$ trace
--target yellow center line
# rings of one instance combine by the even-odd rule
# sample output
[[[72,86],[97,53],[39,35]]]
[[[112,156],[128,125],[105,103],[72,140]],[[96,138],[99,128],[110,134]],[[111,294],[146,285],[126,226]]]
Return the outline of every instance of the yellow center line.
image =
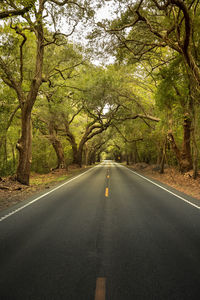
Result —
[[[109,193],[109,190],[107,186],[105,192],[105,197],[108,197]]]
[[[108,180],[110,176],[108,174],[107,176]]]
[[[105,299],[106,293],[106,278],[102,277],[98,277],[100,278],[97,278],[96,283],[95,300],[105,300],[106,298]]]

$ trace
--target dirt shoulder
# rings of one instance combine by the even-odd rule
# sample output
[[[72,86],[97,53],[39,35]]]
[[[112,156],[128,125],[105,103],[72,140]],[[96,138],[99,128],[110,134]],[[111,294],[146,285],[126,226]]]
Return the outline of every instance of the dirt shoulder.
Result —
[[[164,174],[160,174],[158,166],[154,165],[150,165],[143,163],[136,163],[138,164],[130,165],[129,167],[139,173],[143,175],[161,182],[170,186],[178,190],[179,191],[191,196],[199,200],[200,200],[200,173],[196,180],[195,181],[192,177],[192,172],[189,172],[183,175],[177,169],[169,167],[165,169],[165,170]]]
[[[32,173],[30,179],[30,186],[25,186],[21,184],[16,181],[11,177],[3,178],[0,179],[0,211],[12,206],[24,200],[40,191],[47,190],[52,187],[70,178],[79,174],[89,167],[84,167],[80,168],[76,166],[69,166],[68,170],[63,169],[61,170],[55,170],[50,173],[46,174],[40,174]]]

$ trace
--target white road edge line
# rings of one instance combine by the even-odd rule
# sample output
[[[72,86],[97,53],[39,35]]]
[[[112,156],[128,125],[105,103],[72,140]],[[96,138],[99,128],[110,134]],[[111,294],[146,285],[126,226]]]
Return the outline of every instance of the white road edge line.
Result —
[[[200,209],[200,206],[197,205],[178,195],[165,188],[158,184],[143,176],[134,171],[133,171],[126,167],[122,165],[118,165],[117,163],[118,166],[123,167],[136,175],[155,185],[171,194],[187,203],[194,207],[198,209]]]
[[[20,207],[19,208],[12,211],[6,215],[0,218],[0,222],[1,222],[11,216],[15,214],[20,211],[36,202],[47,195],[62,187],[63,186],[68,184],[78,178],[89,172],[93,169],[97,167],[99,167],[97,166],[99,165],[95,166],[73,178],[64,183],[60,185],[48,192],[36,198],[24,205]]]

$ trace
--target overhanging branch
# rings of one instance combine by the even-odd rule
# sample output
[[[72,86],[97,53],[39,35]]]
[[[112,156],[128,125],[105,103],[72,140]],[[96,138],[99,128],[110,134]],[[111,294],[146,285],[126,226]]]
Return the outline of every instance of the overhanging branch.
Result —
[[[3,19],[14,16],[22,16],[26,13],[32,8],[34,4],[33,3],[29,5],[28,6],[23,8],[24,9],[18,9],[3,11],[0,12],[0,19]]]

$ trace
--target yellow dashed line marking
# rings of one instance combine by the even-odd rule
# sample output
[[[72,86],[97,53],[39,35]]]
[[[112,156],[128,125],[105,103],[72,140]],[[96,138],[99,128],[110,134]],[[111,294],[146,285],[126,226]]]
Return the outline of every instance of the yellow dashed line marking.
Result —
[[[106,278],[102,277],[98,277],[100,278],[97,278],[96,283],[95,300],[105,300],[106,298],[105,299],[106,295]]]
[[[108,186],[105,191],[105,197],[108,197],[109,193],[109,191]]]

